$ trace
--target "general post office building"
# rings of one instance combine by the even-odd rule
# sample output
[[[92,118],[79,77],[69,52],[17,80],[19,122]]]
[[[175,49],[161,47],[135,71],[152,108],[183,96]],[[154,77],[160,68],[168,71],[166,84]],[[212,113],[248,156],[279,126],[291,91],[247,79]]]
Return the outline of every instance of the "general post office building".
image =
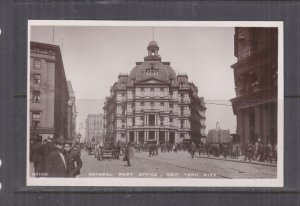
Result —
[[[187,141],[194,141],[197,145],[204,136],[206,127],[205,122],[206,118],[205,115],[206,109],[203,97],[198,97],[198,89],[193,83],[189,82],[187,74],[176,74],[170,65],[170,62],[162,62],[160,56],[158,55],[159,47],[155,41],[151,41],[147,47],[148,55],[144,58],[144,62],[137,62],[135,67],[131,70],[129,74],[120,74],[116,83],[110,88],[110,96],[106,98],[104,105],[104,119],[105,137],[106,141],[115,142],[133,142],[141,144],[146,143],[161,143],[168,142],[172,144]]]

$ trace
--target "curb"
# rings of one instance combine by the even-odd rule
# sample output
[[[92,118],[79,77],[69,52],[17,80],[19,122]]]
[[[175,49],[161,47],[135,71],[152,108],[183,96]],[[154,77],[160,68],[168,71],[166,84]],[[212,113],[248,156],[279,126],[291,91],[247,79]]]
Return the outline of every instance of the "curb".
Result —
[[[215,157],[200,156],[198,155],[194,157],[196,157],[210,159],[220,160],[227,161],[236,162],[249,164],[262,165],[266,166],[277,167],[277,164],[273,163],[260,162],[254,161],[251,162],[237,159],[229,159],[225,158],[227,159]]]

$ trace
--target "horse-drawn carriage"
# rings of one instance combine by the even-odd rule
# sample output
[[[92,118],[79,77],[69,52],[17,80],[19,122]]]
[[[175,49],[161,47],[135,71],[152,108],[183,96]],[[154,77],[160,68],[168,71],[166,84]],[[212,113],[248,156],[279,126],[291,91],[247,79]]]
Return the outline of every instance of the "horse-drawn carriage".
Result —
[[[119,152],[117,147],[112,143],[103,143],[102,145],[98,144],[95,149],[95,157],[99,160],[103,160],[104,158],[108,158],[117,159],[118,152]]]

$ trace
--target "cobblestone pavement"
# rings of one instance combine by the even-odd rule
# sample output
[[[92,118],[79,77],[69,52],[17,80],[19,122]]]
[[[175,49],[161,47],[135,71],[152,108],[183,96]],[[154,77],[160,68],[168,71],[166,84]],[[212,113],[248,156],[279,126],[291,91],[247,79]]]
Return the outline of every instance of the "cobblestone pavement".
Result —
[[[238,161],[229,161],[218,159],[204,158],[196,155],[193,160],[188,152],[184,152],[172,153],[174,152],[159,153],[158,156],[149,157],[147,152],[135,153],[133,158],[131,160],[131,167],[126,166],[126,162],[122,162],[122,155],[119,160],[106,159],[99,161],[92,155],[88,155],[83,149],[82,154],[83,167],[79,176],[80,177],[153,177],[186,178],[230,178],[276,178],[277,168],[276,166],[254,164]]]

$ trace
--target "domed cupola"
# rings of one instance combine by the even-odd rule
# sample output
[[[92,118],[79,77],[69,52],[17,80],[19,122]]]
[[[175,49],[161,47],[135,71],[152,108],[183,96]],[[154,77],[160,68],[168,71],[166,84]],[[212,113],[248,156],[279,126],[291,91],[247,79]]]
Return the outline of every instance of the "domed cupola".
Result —
[[[161,57],[158,54],[159,47],[156,41],[151,41],[148,46],[147,48],[148,52],[148,56],[143,59],[146,61],[161,61]]]

